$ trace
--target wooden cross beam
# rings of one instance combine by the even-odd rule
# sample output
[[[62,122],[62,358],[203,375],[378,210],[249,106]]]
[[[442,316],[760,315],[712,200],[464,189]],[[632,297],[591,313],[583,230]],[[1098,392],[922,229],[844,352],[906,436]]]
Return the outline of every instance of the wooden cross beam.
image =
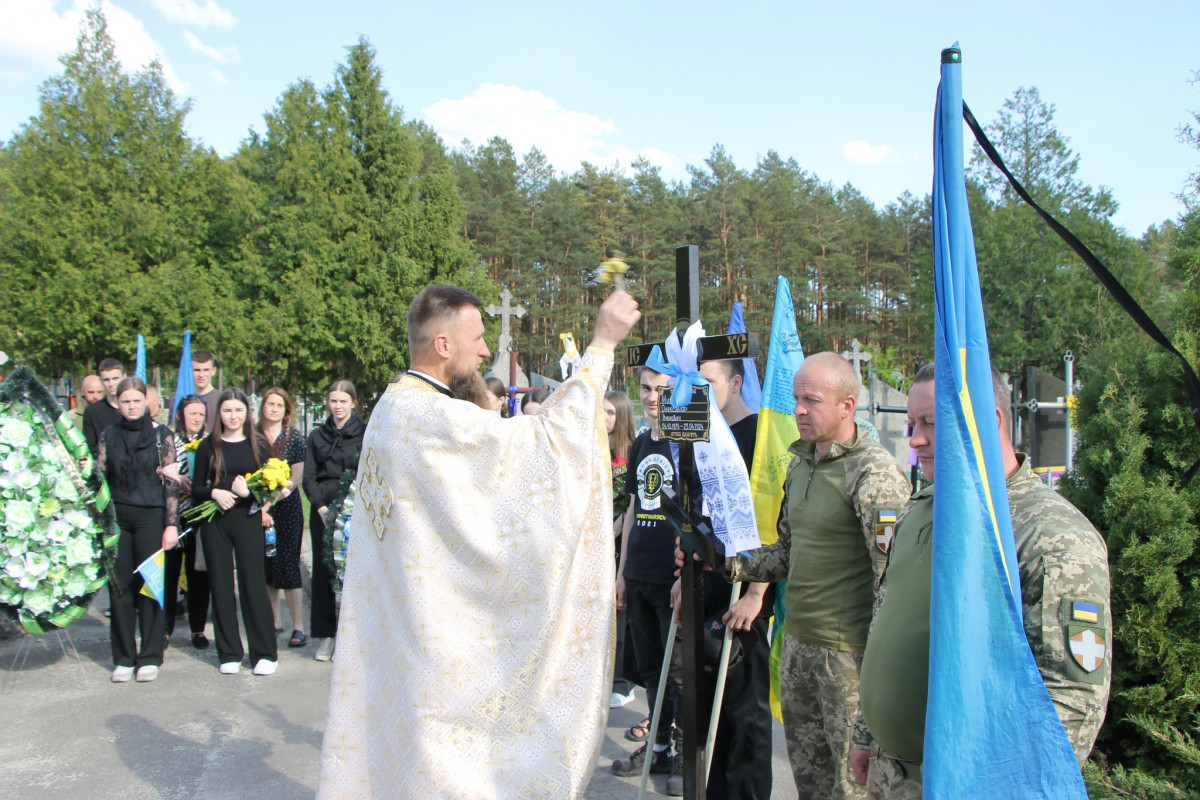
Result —
[[[694,464],[691,442],[699,439],[707,441],[707,429],[702,437],[691,435],[694,431],[677,430],[673,433],[664,429],[661,437],[679,442],[678,500],[664,494],[664,506],[672,523],[678,528],[687,558],[681,572],[682,607],[681,620],[683,655],[682,713],[683,717],[684,798],[702,800],[706,797],[706,761],[705,744],[711,711],[703,701],[707,694],[704,667],[704,572],[690,555],[695,552],[711,564],[719,557],[712,544],[698,527],[708,527],[701,522],[699,486],[693,487]],[[694,244],[676,247],[677,326],[673,334],[681,341],[687,328],[699,319],[699,276],[698,249]],[[758,352],[758,335],[745,333],[702,337],[698,340],[699,362],[756,357]],[[657,342],[628,346],[626,364],[632,367],[644,366]],[[696,387],[693,404],[708,403],[707,387]],[[660,402],[660,418],[671,412],[668,404]]]

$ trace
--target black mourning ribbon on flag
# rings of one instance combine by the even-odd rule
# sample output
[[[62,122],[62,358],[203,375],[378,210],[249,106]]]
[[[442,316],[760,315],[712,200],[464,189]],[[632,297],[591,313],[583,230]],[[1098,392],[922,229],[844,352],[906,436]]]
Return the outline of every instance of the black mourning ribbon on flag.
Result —
[[[989,158],[1004,175],[1018,195],[1037,212],[1050,228],[1072,248],[1120,305],[1147,335],[1179,359],[1183,366],[1186,387],[1195,423],[1200,430],[1200,379],[1186,358],[1172,343],[1117,279],[1090,250],[1070,231],[1036,203],[1028,192],[1015,178],[965,102],[963,106],[963,117],[981,147]],[[1200,459],[1184,475],[1184,483],[1190,482],[1200,468]]]

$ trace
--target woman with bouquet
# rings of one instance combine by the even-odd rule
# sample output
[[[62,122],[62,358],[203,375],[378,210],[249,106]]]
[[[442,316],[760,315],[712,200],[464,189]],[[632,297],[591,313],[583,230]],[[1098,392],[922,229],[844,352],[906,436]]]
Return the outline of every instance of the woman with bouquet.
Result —
[[[330,661],[333,655],[337,623],[337,608],[330,571],[331,554],[327,553],[325,538],[325,514],[338,492],[343,474],[348,468],[356,471],[366,425],[352,412],[358,402],[355,387],[348,380],[338,380],[329,387],[326,398],[329,416],[321,426],[310,433],[307,445],[307,453],[303,470],[303,487],[312,508],[309,521],[313,563],[311,621],[312,636],[322,639],[314,658],[319,661]]]
[[[629,450],[636,433],[634,427],[632,405],[624,392],[610,391],[605,394],[603,403],[612,464],[614,501],[613,505],[615,542],[615,555],[614,569],[619,568],[620,538],[623,527],[623,517],[629,505],[629,496],[625,489]],[[632,660],[625,657],[626,622],[624,609],[617,610],[617,634],[615,654],[615,665],[610,708],[622,707],[634,701],[634,681],[625,676],[631,675]]]
[[[169,428],[154,424],[146,410],[147,385],[137,377],[126,377],[116,386],[120,420],[103,431],[98,441],[96,466],[108,483],[120,530],[118,551],[109,588],[111,615],[110,635],[114,664],[112,682],[127,682],[135,675],[138,682],[154,681],[163,662],[164,640],[164,615],[156,600],[139,592],[144,581],[136,568],[160,549],[169,550],[177,544],[179,491],[177,482],[163,478],[162,471],[175,465],[174,435]],[[141,647],[136,647],[135,626],[141,633]]]
[[[166,552],[165,587],[165,631],[169,639],[173,632],[176,613],[177,595],[172,589],[177,586],[181,570],[187,576],[186,606],[193,647],[199,649],[208,648],[209,641],[204,632],[207,623],[210,594],[207,570],[197,568],[199,524],[190,526],[193,530],[182,537],[182,548]],[[178,479],[180,484],[180,516],[192,506],[192,477],[194,473],[195,451],[204,435],[207,407],[203,398],[194,394],[181,399],[176,410],[174,427],[177,446]],[[202,559],[199,566],[205,566]],[[190,527],[184,524],[185,531]]]
[[[277,635],[282,629],[279,608],[279,590],[283,590],[289,611],[293,630],[288,645],[292,647],[303,647],[308,641],[302,629],[300,552],[304,524],[301,500],[297,492],[275,503],[269,512],[263,512],[263,526],[275,526],[277,539],[275,556],[266,558],[266,583]],[[305,436],[294,426],[294,406],[290,395],[281,387],[271,387],[264,391],[259,412],[259,428],[265,440],[271,445],[273,457],[284,460],[290,467],[290,481],[294,486],[301,483],[306,452]]]
[[[202,441],[196,450],[192,497],[199,505],[211,500],[220,510],[203,524],[201,545],[208,569],[213,608],[215,638],[222,674],[235,674],[239,671],[244,651],[239,631],[234,590],[234,558],[237,563],[237,593],[241,601],[242,621],[246,629],[253,672],[257,675],[273,675],[277,666],[277,651],[264,567],[265,545],[261,511],[244,476],[255,472],[269,460],[271,453],[270,445],[260,435],[250,419],[248,397],[239,389],[227,389],[221,393],[218,403],[218,416],[212,434]]]

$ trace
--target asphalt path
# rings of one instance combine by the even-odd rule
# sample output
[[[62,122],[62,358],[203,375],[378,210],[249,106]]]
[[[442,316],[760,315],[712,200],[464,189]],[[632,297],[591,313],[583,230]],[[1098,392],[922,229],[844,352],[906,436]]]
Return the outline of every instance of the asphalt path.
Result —
[[[280,636],[279,667],[274,676],[253,676],[247,663],[237,676],[219,675],[215,647],[197,651],[190,644],[186,619],[176,621],[176,641],[168,650],[156,682],[115,684],[108,680],[112,667],[107,618],[107,592],[101,591],[87,615],[65,631],[36,637],[22,635],[0,641],[0,797],[12,800],[139,800],[143,798],[300,800],[315,796],[331,666],[314,660],[315,644],[295,649],[286,647],[291,627],[284,604],[284,634]],[[617,778],[608,767],[635,747],[623,739],[624,730],[647,715],[643,692],[632,705],[611,711],[606,738],[585,797],[595,800],[637,798],[638,778]],[[783,748],[781,728],[776,723],[774,741],[774,797],[786,800],[797,797]],[[665,794],[666,776],[652,776],[648,796]]]

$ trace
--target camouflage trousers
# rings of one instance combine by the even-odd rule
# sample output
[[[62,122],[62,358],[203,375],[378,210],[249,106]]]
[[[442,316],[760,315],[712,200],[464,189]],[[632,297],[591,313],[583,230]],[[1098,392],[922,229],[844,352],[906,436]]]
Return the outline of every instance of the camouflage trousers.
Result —
[[[859,672],[862,654],[842,652],[811,644],[799,642],[793,637],[785,635],[780,666],[781,704],[788,755],[800,800],[862,800],[866,797],[865,788],[854,778],[849,762],[854,721],[859,701]]]
[[[922,800],[922,778],[921,765],[896,759],[882,750],[876,742],[871,745],[871,759],[866,786],[868,800]]]

